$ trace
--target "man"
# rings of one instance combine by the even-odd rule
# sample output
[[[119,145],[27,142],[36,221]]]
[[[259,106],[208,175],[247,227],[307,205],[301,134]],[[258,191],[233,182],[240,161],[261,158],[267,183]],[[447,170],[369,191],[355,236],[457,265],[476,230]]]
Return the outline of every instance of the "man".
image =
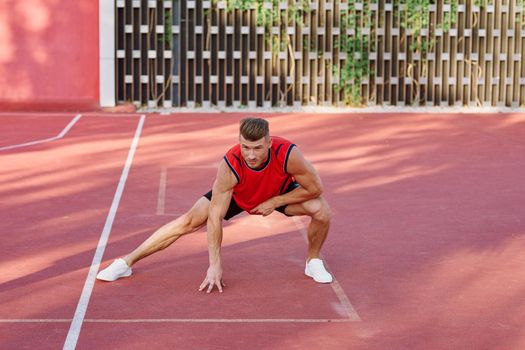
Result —
[[[304,273],[319,283],[332,283],[332,276],[326,270],[323,263],[319,258],[321,248],[326,238],[329,229],[331,214],[329,206],[321,196],[322,188],[321,180],[316,170],[303,156],[294,144],[280,137],[270,137],[268,121],[258,118],[247,118],[240,121],[239,143],[228,151],[219,165],[218,172],[211,191],[199,199],[188,212],[157,230],[151,236],[132,252],[122,258],[117,259],[109,266],[97,275],[98,280],[111,281],[132,275],[131,266],[141,259],[166,248],[182,236],[197,230],[207,224],[207,230],[209,257],[209,267],[205,278],[199,288],[200,291],[206,290],[209,294],[215,286],[222,293],[224,285],[221,258],[222,222],[244,211],[254,215],[266,216],[276,210],[288,216],[305,215],[312,217],[308,229],[308,256]]]

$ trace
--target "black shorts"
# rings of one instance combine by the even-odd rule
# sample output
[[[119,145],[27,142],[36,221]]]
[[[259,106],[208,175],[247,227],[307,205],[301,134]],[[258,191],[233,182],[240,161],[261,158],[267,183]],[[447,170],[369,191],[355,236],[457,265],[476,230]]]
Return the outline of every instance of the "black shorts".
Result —
[[[235,201],[233,197],[232,196],[228,209],[224,218],[226,220],[228,220],[244,211],[244,209],[240,208],[238,205]],[[299,184],[295,182],[291,182],[284,192],[285,193],[287,193],[300,186]],[[287,205],[285,205],[274,209],[288,216],[285,212]],[[202,196],[206,197],[206,198],[211,201],[212,196],[212,192],[211,190]]]

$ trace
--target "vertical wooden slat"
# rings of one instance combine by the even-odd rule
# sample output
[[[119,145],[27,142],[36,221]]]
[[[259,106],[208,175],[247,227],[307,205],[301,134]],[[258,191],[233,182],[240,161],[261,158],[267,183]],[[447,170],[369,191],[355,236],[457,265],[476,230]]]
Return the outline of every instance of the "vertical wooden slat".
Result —
[[[133,36],[133,50],[138,54],[133,61],[132,70],[132,92],[134,99],[137,103],[145,103],[143,97],[142,88],[142,84],[140,83],[141,75],[145,65],[147,64],[147,58],[146,47],[144,38],[146,34],[142,33],[143,23],[148,22],[143,19],[143,12],[147,11],[147,8],[142,9],[144,1],[142,0],[137,2],[141,7],[133,7],[132,14]]]
[[[126,57],[125,42],[126,36],[124,31],[125,11],[125,1],[118,1],[116,4],[116,34],[115,41],[117,53],[116,58],[116,81],[118,82],[123,81],[124,72]],[[121,101],[126,100],[125,95],[125,84],[116,84],[115,88],[116,94],[116,99]]]
[[[455,25],[451,23],[450,31],[444,32],[444,40],[442,56],[444,63],[442,72],[443,76],[442,80],[443,86],[443,91],[444,95],[442,99],[444,105],[451,106],[455,104],[456,96],[456,90],[457,82],[450,80],[457,76],[457,66],[454,61],[456,48],[455,43]],[[452,18],[454,9],[450,7],[450,11],[445,12],[445,6],[443,9],[443,16],[448,16]]]
[[[187,78],[186,82],[187,86],[187,103],[188,107],[194,107],[196,99],[195,100],[196,90],[197,86],[195,81],[196,63],[196,53],[195,30],[195,23],[196,1],[186,1],[187,27],[186,35],[187,45]]]
[[[398,105],[399,95],[399,86],[398,82],[399,74],[399,61],[398,59],[400,54],[401,54],[399,46],[399,30],[398,15],[399,11],[394,7],[390,17],[391,25],[391,42],[390,40],[391,45],[389,50],[391,55],[390,60],[389,70],[390,74],[388,83],[390,88],[389,87],[390,100],[392,105]]]
[[[376,19],[376,54],[377,52],[376,66],[374,80],[376,103],[382,105],[384,100],[383,97],[383,86],[382,81],[384,78],[384,62],[383,58],[384,46],[384,36],[385,32],[384,23],[384,0],[379,0],[378,11]]]
[[[460,1],[458,6],[462,7],[461,12],[459,9],[457,14],[458,22],[455,27],[457,35],[451,42],[451,55],[450,62],[456,70],[449,75],[455,81],[454,94],[454,105],[460,105],[465,104],[463,78],[465,75],[465,47],[466,43],[461,30],[465,25],[465,13],[464,11],[465,7],[463,1]]]
[[[257,51],[256,18],[256,13],[254,8],[247,11],[247,26],[248,34],[247,32],[248,52],[247,50],[248,58],[248,82],[247,86],[248,90],[248,99],[247,104],[250,108],[254,108],[256,105],[256,95],[257,85],[256,81],[257,71]]]
[[[324,58],[325,48],[324,44],[326,40],[326,35],[323,33],[326,29],[326,16],[325,1],[319,1],[319,19],[317,25],[317,29],[318,31],[316,39],[317,43],[317,54],[316,83],[317,103],[318,105],[322,105],[324,102],[325,86],[325,82],[323,78],[324,72],[324,64],[325,60]]]
[[[257,22],[256,11],[253,11],[252,16],[252,20],[254,28],[254,42],[256,54],[255,65],[255,105],[262,108],[264,99],[264,57],[263,59],[264,49],[263,44],[264,36],[259,32],[259,28]]]
[[[339,74],[334,73],[339,71],[341,66],[339,56],[340,50],[341,26],[340,14],[341,12],[340,6],[341,2],[339,1],[334,1],[333,20],[333,28],[332,32],[333,36],[332,41],[332,62],[333,68],[330,74],[336,79],[332,79],[332,84],[331,88],[332,92],[332,103],[335,107],[340,105],[340,95],[338,92]],[[335,30],[339,30],[339,34],[336,34]]]
[[[513,65],[514,56],[513,58],[514,29],[515,25],[514,20],[515,16],[513,10],[514,12],[513,0],[507,0],[506,3],[508,10],[506,17],[512,22],[507,23],[503,24],[504,28],[504,38],[505,38],[503,51],[507,53],[507,60],[505,63],[505,67],[503,71],[505,82],[504,81],[505,106],[512,107],[513,101],[513,93],[512,74],[514,63]]]
[[[164,52],[165,43],[164,36],[165,28],[164,24],[166,11],[163,2],[159,2],[157,12],[157,17],[156,24],[157,28],[156,33],[157,33],[156,42],[156,52],[155,67],[156,65],[155,73],[156,95],[154,96],[155,100],[155,107],[162,107],[163,103],[164,81],[164,61],[165,63]]]
[[[217,73],[218,77],[217,88],[218,96],[217,105],[221,107],[225,107],[226,103],[226,35],[226,20],[227,22],[226,11],[225,7],[219,11],[218,17],[219,15],[218,22],[219,30],[218,37],[219,41],[218,46],[218,53],[217,57],[218,69]]]
[[[476,84],[478,88],[477,99],[477,103],[483,103],[485,99],[488,81],[488,70],[487,63],[485,59],[485,54],[487,51],[486,28],[487,16],[486,11],[481,11],[477,14],[479,15],[477,31],[478,48],[477,55],[478,53],[478,63],[481,69],[480,70],[482,74],[481,77],[478,74],[478,81]]]
[[[523,31],[525,24],[515,26],[514,34],[515,38],[513,48],[513,55],[516,55],[516,60],[513,59],[513,68],[512,73],[514,78],[513,81],[513,102],[514,106],[525,106],[525,84],[521,83],[521,78],[525,78],[525,73],[524,71],[525,65],[522,63],[525,58],[524,52],[525,48],[525,37]],[[520,13],[516,5],[516,0],[512,0],[514,1],[513,5],[514,11],[515,16]],[[523,12],[525,9],[521,9]]]
[[[507,105],[507,89],[506,78],[507,64],[509,57],[507,53],[508,51],[507,43],[508,43],[507,39],[508,19],[509,19],[508,12],[508,0],[504,0],[499,6],[498,16],[495,22],[495,26],[500,29],[500,35],[498,43],[499,48],[499,52],[505,56],[498,57],[498,62],[499,66],[497,71],[499,79],[498,88],[498,94],[497,105],[502,107]]]
[[[479,87],[478,80],[480,76],[478,72],[482,71],[480,57],[481,48],[480,47],[480,41],[478,33],[479,24],[481,20],[479,8],[472,6],[471,15],[471,23],[470,27],[471,33],[471,46],[469,52],[470,67],[469,72],[471,78],[470,80],[471,84],[470,93],[470,100],[469,102],[470,106],[477,105],[479,98]]]
[[[380,24],[379,20],[380,16],[380,8],[378,3],[377,5],[377,10],[373,12],[374,24],[372,30],[373,36],[371,36],[371,40],[373,39],[374,43],[372,52],[374,53],[374,58],[373,63],[369,66],[374,73],[378,71],[378,60],[379,56],[378,51],[379,51],[378,47],[379,43],[378,28]],[[371,81],[371,95],[368,101],[368,105],[372,105],[377,103],[377,97],[378,85],[375,79],[377,74],[372,74]]]
[[[518,42],[517,52],[521,55],[521,59],[518,61],[516,70],[513,73],[519,76],[518,82],[519,82],[518,96],[519,100],[519,107],[525,107],[525,64],[522,62],[525,58],[525,25],[523,22],[519,29],[520,36]],[[522,18],[524,17],[523,13],[525,10],[525,8],[521,8]]]
[[[486,13],[484,26],[486,29],[486,34],[485,39],[486,43],[485,58],[486,84],[485,89],[485,93],[483,97],[483,105],[490,105],[494,102],[493,89],[493,78],[495,77],[494,73],[495,69],[494,69],[497,62],[497,52],[495,52],[494,24],[494,19],[495,11],[494,9],[495,5],[488,5],[487,8],[487,13]],[[489,8],[493,8],[491,12],[489,12]]]
[[[276,106],[281,106],[281,102],[283,98],[283,93],[285,89],[286,84],[284,76],[285,74],[282,57],[282,39],[283,41],[282,30],[284,24],[282,20],[282,12],[287,10],[281,8],[281,2],[277,1],[275,10],[278,15],[276,26],[277,31],[276,35],[277,39],[276,49],[277,55],[274,57],[276,70],[275,71],[275,78],[276,80],[274,85],[275,97],[275,102]]]
[[[175,106],[181,106],[180,91],[180,77],[182,57],[180,47],[180,41],[181,36],[180,33],[180,29],[182,25],[181,18],[181,0],[174,0],[173,7],[173,21],[172,30],[173,34],[172,53],[173,61],[172,72],[173,76],[172,81],[172,101]]]
[[[202,106],[204,105],[203,96],[203,59],[202,55],[204,44],[204,29],[205,25],[204,22],[203,5],[204,5],[202,1],[197,1],[197,5],[195,11],[195,70],[196,68],[195,77],[196,81],[195,94],[195,104]]]
[[[390,83],[391,71],[391,67],[392,49],[393,45],[392,40],[393,40],[392,33],[392,23],[393,3],[389,2],[385,2],[385,17],[384,28],[385,32],[384,39],[383,64],[383,82],[382,86],[383,94],[385,102],[389,105],[393,104],[391,97],[391,87]]]
[[[429,13],[430,17],[430,28],[427,35],[428,39],[431,43],[429,44],[431,48],[427,51],[426,57],[428,68],[427,72],[428,85],[427,83],[428,93],[425,100],[425,105],[439,105],[439,87],[436,86],[436,82],[439,78],[438,66],[435,59],[436,53],[435,33],[437,25],[437,15],[435,10],[432,10],[432,6],[431,4]]]
[[[301,38],[303,43],[303,59],[301,80],[302,94],[302,104],[306,105],[310,103],[310,64],[310,59],[309,55],[311,44],[312,15],[311,11],[306,15],[305,26],[302,30]]]
[[[318,45],[317,34],[319,15],[318,16],[319,10],[318,5],[319,1],[311,3],[316,5],[312,12],[311,21],[310,41],[309,58],[310,67],[309,68],[310,91],[308,104],[312,105],[316,105],[318,100],[317,99],[317,55]]]

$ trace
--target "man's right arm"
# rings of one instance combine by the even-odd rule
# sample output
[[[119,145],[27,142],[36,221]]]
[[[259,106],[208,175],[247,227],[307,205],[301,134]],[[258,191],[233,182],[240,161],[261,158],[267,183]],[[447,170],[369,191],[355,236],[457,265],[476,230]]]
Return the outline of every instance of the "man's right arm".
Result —
[[[209,294],[216,285],[220,293],[222,290],[222,267],[220,254],[222,239],[222,221],[228,209],[233,191],[233,188],[237,182],[236,178],[224,160],[220,164],[215,182],[212,189],[212,197],[209,210],[207,224],[207,232],[209,256],[209,266],[206,277],[198,290],[203,291],[206,287]]]

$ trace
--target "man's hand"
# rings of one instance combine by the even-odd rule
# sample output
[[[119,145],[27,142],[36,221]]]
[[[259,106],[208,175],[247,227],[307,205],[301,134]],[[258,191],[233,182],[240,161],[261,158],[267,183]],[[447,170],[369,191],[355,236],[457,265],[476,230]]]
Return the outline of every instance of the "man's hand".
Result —
[[[250,213],[251,214],[267,216],[271,214],[275,209],[276,207],[272,198],[260,204],[256,207],[251,210]]]
[[[222,268],[220,264],[216,264],[214,265],[210,265],[207,271],[207,276],[199,287],[199,291],[203,291],[207,286],[207,293],[211,293],[215,285],[220,293],[224,292],[222,288],[226,286],[222,280]]]

